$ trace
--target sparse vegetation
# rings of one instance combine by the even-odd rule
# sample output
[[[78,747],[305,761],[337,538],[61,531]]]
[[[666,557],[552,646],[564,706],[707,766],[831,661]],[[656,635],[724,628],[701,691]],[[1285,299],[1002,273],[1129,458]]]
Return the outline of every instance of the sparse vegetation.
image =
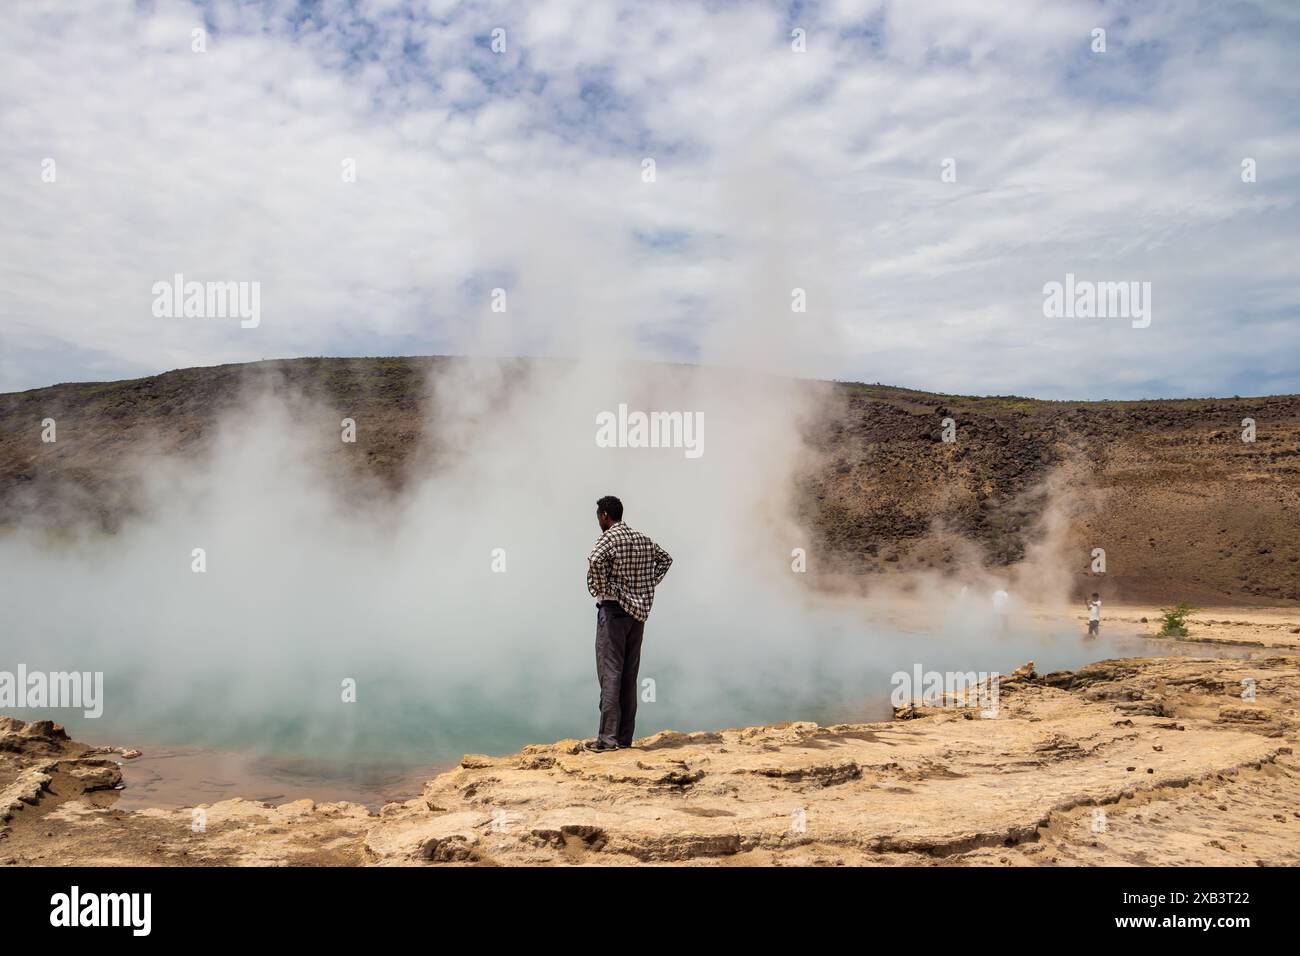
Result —
[[[1164,637],[1188,637],[1188,630],[1185,621],[1188,616],[1197,609],[1184,602],[1173,606],[1161,609],[1162,625],[1159,634]]]

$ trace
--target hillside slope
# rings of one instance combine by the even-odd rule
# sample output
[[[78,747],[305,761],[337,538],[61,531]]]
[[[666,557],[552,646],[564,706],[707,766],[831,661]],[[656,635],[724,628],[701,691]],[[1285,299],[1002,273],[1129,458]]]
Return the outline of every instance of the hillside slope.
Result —
[[[799,483],[797,501],[820,553],[834,557],[827,564],[854,574],[958,567],[967,553],[993,569],[1021,560],[1047,524],[1057,523],[1076,594],[1094,589],[1099,579],[1088,572],[1092,548],[1105,547],[1107,597],[1123,600],[1292,605],[1300,595],[1300,396],[1124,402],[1050,402],[1011,397],[967,398],[875,385],[835,383],[829,411],[810,431],[809,440],[825,463]],[[0,396],[0,524],[58,525],[85,518],[111,531],[134,507],[130,458],[146,443],[164,453],[196,452],[245,387],[264,385],[310,398],[367,421],[353,455],[334,447],[338,470],[359,467],[382,487],[398,488],[415,455],[433,453],[422,440],[428,405],[427,375],[457,359],[435,358],[305,359],[187,369],[127,382],[66,384]],[[41,421],[50,416],[58,421],[58,442],[40,442]],[[1242,420],[1256,422],[1256,441],[1241,441]],[[942,441],[945,418],[954,419],[957,441]]]

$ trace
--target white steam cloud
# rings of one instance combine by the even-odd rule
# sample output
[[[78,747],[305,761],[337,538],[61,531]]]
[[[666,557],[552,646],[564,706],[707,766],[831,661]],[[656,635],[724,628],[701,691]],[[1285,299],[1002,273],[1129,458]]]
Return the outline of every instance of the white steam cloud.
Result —
[[[354,761],[443,761],[467,751],[510,751],[528,742],[591,734],[595,725],[594,610],[585,588],[585,557],[597,534],[593,503],[602,494],[619,494],[629,523],[658,540],[675,558],[648,625],[641,677],[654,681],[654,701],[641,704],[637,731],[708,728],[760,721],[881,717],[891,672],[914,665],[1005,670],[1046,649],[1020,638],[989,644],[990,618],[982,592],[958,602],[955,583],[924,582],[922,628],[886,623],[898,608],[877,591],[867,600],[815,593],[791,567],[794,547],[819,560],[808,533],[791,519],[795,473],[808,463],[802,424],[822,411],[828,385],[758,373],[602,361],[520,364],[478,358],[449,364],[433,377],[426,456],[413,456],[413,472],[400,495],[343,481],[323,453],[347,411],[258,392],[225,417],[210,448],[196,459],[140,454],[143,514],[112,535],[85,532],[73,544],[23,532],[0,540],[0,572],[9,586],[6,650],[31,668],[105,671],[105,718],[98,727],[59,714],[76,729],[158,740],[263,749]],[[597,414],[622,404],[703,414],[707,453],[692,460],[673,448],[599,448],[594,440]],[[357,702],[342,701],[344,679],[357,681]],[[204,548],[206,572],[192,571],[194,548]]]
[[[734,246],[698,343],[708,369],[637,362],[656,351],[643,312],[624,314],[601,285],[568,281],[599,266],[618,277],[636,265],[585,235],[524,236],[530,254],[509,285],[523,311],[483,315],[456,351],[463,355],[567,354],[581,359],[527,364],[482,357],[441,365],[431,380],[427,429],[399,495],[337,468],[341,420],[354,412],[298,397],[254,392],[222,421],[210,448],[184,457],[136,448],[143,510],[114,535],[84,532],[73,543],[23,531],[0,539],[0,576],[8,586],[4,657],[32,668],[105,672],[104,719],[93,728],[61,714],[74,731],[133,742],[178,741],[362,760],[441,761],[467,751],[509,752],[526,743],[593,733],[596,716],[593,602],[585,590],[586,556],[597,534],[593,503],[605,493],[622,497],[628,523],[652,536],[676,558],[647,627],[640,677],[654,681],[654,701],[640,705],[638,733],[784,720],[884,717],[891,673],[913,667],[1004,670],[1046,650],[986,642],[991,625],[985,592],[956,604],[959,582],[921,581],[922,627],[891,623],[894,602],[817,594],[791,566],[793,548],[805,548],[811,570],[821,561],[810,533],[793,520],[796,474],[809,462],[802,427],[821,412],[830,386],[787,376],[819,374],[840,346],[833,299],[846,267],[840,254],[812,243],[825,210],[777,200],[794,186],[761,149],[733,169],[719,212],[745,240]],[[597,416],[620,406],[703,415],[705,454],[691,459],[678,448],[601,448],[595,443]],[[798,287],[813,299],[806,314],[791,309]],[[195,548],[205,551],[206,572],[191,571]],[[342,701],[347,679],[356,680],[356,703]],[[505,573],[492,570],[496,549],[504,550]],[[365,454],[362,441],[342,453]]]

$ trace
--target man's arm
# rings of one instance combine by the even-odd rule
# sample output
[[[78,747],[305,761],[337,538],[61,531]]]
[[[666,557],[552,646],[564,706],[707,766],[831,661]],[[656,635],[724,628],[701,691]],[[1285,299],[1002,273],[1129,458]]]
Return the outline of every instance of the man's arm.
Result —
[[[656,587],[658,586],[666,575],[672,564],[673,558],[662,548],[656,542],[653,547],[654,563],[654,583]]]
[[[612,565],[612,555],[607,542],[603,539],[597,543],[589,557],[589,567],[587,577],[587,584],[590,595],[599,599],[608,592],[609,573]]]

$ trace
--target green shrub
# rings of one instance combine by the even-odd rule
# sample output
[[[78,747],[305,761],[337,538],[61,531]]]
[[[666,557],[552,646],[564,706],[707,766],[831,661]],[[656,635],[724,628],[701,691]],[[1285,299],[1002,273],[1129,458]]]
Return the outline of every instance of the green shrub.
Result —
[[[1168,637],[1172,636],[1187,637],[1188,631],[1185,622],[1186,617],[1197,609],[1184,602],[1171,607],[1161,608],[1162,626],[1159,635]]]

